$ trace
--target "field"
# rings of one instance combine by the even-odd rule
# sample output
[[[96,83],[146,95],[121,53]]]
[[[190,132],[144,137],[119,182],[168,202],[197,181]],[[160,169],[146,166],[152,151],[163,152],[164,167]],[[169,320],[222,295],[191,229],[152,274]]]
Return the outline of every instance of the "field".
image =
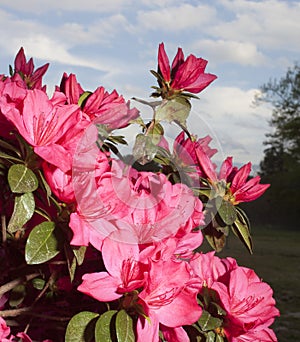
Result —
[[[226,247],[218,256],[231,256],[237,259],[240,265],[246,266],[254,269],[259,276],[266,282],[270,284],[274,291],[274,296],[281,314],[276,320],[272,327],[276,333],[279,342],[300,341],[300,230],[289,230],[255,227],[252,232],[254,244],[254,254],[250,255],[240,241],[231,233],[228,239],[228,243]]]

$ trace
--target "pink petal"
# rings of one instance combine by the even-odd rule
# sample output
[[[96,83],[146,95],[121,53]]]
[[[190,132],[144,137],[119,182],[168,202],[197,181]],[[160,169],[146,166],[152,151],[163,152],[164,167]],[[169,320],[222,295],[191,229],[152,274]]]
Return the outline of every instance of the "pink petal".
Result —
[[[108,301],[112,301],[121,297],[122,295],[116,293],[116,289],[118,288],[120,281],[118,278],[112,276],[105,272],[101,272],[95,273],[86,274],[82,277],[83,281],[80,286],[76,289],[100,301],[104,302]]]
[[[159,45],[158,58],[158,66],[163,78],[166,82],[169,82],[170,80],[170,65],[169,60],[164,48],[164,43],[160,43]]]

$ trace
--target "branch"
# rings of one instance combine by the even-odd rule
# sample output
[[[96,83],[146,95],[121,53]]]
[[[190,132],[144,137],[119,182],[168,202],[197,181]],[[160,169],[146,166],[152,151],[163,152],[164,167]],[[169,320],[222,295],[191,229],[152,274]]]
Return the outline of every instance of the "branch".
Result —
[[[34,274],[25,275],[27,276],[17,278],[7,283],[0,287],[0,297],[7,292],[11,290],[18,285],[23,283],[24,281],[28,281],[35,278],[41,274],[38,273],[32,273]]]

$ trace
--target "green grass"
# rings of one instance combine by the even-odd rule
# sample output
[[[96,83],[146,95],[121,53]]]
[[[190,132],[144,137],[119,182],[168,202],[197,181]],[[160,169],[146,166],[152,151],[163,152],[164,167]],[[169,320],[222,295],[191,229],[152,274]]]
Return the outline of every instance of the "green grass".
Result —
[[[279,342],[296,341],[300,341],[300,244],[300,231],[256,227],[252,232],[254,247],[254,252],[251,256],[241,242],[232,234],[230,234],[226,248],[217,255],[221,257],[230,256],[236,258],[239,265],[246,266],[255,270],[258,275],[274,289],[274,297],[281,315],[275,322],[272,327],[276,334]]]

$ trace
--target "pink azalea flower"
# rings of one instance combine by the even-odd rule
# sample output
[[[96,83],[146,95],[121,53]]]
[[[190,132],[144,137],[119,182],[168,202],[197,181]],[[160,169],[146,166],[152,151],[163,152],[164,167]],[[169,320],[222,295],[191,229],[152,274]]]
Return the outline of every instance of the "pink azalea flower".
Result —
[[[179,48],[170,68],[169,60],[164,48],[164,44],[162,42],[159,46],[158,57],[158,72],[163,80],[164,81],[159,80],[160,85],[162,88],[162,97],[167,98],[171,96],[175,93],[179,93],[183,91],[194,93],[198,93],[208,86],[212,81],[216,79],[216,75],[205,73],[205,69],[208,62],[202,58],[198,58],[193,55],[189,55],[185,61],[184,56],[181,48]]]
[[[59,168],[49,163],[44,162],[42,165],[45,178],[52,191],[59,200],[65,203],[75,203],[75,196],[72,181],[72,174],[71,170],[66,172],[64,172]]]
[[[82,111],[88,116],[89,120],[95,123],[106,125],[107,129],[111,131],[118,128],[122,128],[127,126],[131,120],[136,119],[139,115],[139,111],[135,108],[129,109],[130,101],[126,103],[123,97],[118,94],[115,89],[110,95],[102,86],[97,88],[94,92],[89,95],[87,99],[81,107]],[[78,104],[80,96],[85,92],[77,81],[75,74],[70,74],[69,76],[65,73],[62,79],[60,90],[66,94],[69,104]]]
[[[26,89],[23,86],[21,78],[19,76],[19,81],[13,81],[9,78],[7,78],[3,81],[0,81],[0,125],[1,129],[0,136],[1,136],[8,140],[12,139],[11,133],[15,127],[13,123],[9,121],[7,117],[3,114],[2,110],[7,110],[10,108],[18,107],[22,106],[25,97],[27,93]]]
[[[196,152],[199,165],[208,180],[216,190],[222,189],[222,193],[218,194],[235,205],[241,202],[247,202],[255,200],[263,194],[270,185],[271,184],[260,184],[260,177],[257,176],[248,180],[251,169],[251,164],[250,162],[238,169],[232,165],[232,157],[228,157],[222,164],[218,175],[215,169],[215,166],[203,149],[199,148]]]
[[[194,196],[191,190],[186,186],[182,184],[177,184],[173,185],[169,182],[164,174],[157,174],[150,172],[139,172],[128,166],[125,167],[117,163],[112,163],[112,173],[103,174],[100,181],[98,190],[101,201],[111,208],[115,208],[113,215],[117,221],[118,229],[111,238],[123,238],[125,232],[127,237],[127,242],[134,243],[147,243],[155,241],[159,241],[164,238],[174,236],[183,230],[182,234],[187,234],[203,222],[202,204],[200,200]],[[118,236],[121,229],[122,235]]]
[[[72,243],[80,244],[80,240],[86,244],[90,237],[97,235],[101,238],[108,236],[112,239],[129,243],[150,243],[174,236],[179,240],[183,239],[185,235],[190,233],[203,222],[204,215],[202,211],[202,202],[194,196],[192,190],[182,184],[172,185],[164,174],[157,174],[150,172],[139,172],[127,165],[113,160],[111,169],[101,175],[97,183],[88,173],[84,181],[85,174],[79,173],[82,181],[78,181],[82,194],[77,196],[78,208],[77,213],[71,216],[70,226],[74,234]],[[200,238],[202,243],[202,233]]]
[[[13,341],[13,337],[12,335],[9,339],[8,337],[10,334],[10,329],[7,325],[5,321],[1,316],[0,318],[0,341],[2,342],[6,342]]]
[[[196,298],[198,290],[197,288],[199,281],[191,276],[191,271],[188,264],[184,261],[172,260],[162,260],[154,261],[150,259],[149,262],[150,269],[147,275],[148,277],[146,284],[139,296],[142,300],[141,304],[144,306],[146,313],[151,311],[152,320],[156,320],[165,326],[173,328],[191,324],[198,320],[202,312],[201,308],[198,306]]]
[[[201,309],[196,302],[197,286],[198,280],[191,276],[191,271],[188,264],[184,261],[164,260],[160,260],[154,261],[150,258],[142,262],[140,259],[140,254],[138,245],[131,245],[117,242],[106,238],[103,243],[102,252],[103,259],[107,272],[93,273],[84,275],[82,284],[78,287],[78,290],[91,296],[100,301],[111,301],[122,297],[121,303],[126,308],[136,309],[137,314],[141,314],[141,307],[150,320],[151,324],[144,316],[139,315],[136,328],[137,330],[137,341],[143,341],[148,340],[155,341],[159,341],[159,325],[162,324],[167,328],[178,328],[186,324],[192,324],[201,316]],[[181,331],[177,331],[178,336],[184,335]]]
[[[188,336],[186,332],[182,327],[172,328],[167,327],[162,325],[160,325],[160,330],[162,333],[166,341],[179,342],[190,342],[189,336]]]
[[[189,262],[189,263],[194,273],[199,279],[202,285],[207,287],[211,288],[214,282],[224,280],[224,276],[225,278],[231,270],[237,267],[236,259],[228,258],[222,259],[216,256],[214,251],[206,253],[196,253],[193,258]]]
[[[27,333],[21,332],[16,335],[17,337],[21,338],[21,341],[24,342],[32,342],[32,339],[26,334]],[[52,340],[46,339],[46,340],[41,341],[43,342],[53,342]]]
[[[173,148],[173,153],[175,157],[175,162],[179,167],[179,169],[186,168],[189,176],[192,178],[194,186],[199,185],[199,177],[203,177],[205,176],[198,164],[198,159],[196,154],[196,150],[201,149],[210,159],[217,151],[216,149],[212,149],[209,145],[212,139],[210,136],[205,136],[207,137],[192,140],[189,138],[185,138],[185,134],[186,133],[182,132],[175,138]]]
[[[26,94],[23,102],[23,106],[19,108],[8,103],[0,107],[5,117],[13,123],[23,137],[30,145],[34,147],[34,151],[45,160],[58,167],[65,172],[71,169],[72,154],[63,147],[62,141],[66,132],[71,131],[79,120],[79,108],[75,105],[61,105],[61,98],[54,97],[51,101],[42,90],[34,89]]]
[[[42,86],[42,78],[43,76],[46,72],[49,66],[49,63],[46,64],[38,68],[34,71],[34,65],[33,60],[31,57],[27,63],[23,48],[22,46],[16,56],[14,63],[14,68],[15,74],[19,74],[22,78],[24,82],[24,85],[29,89],[42,89],[40,90],[46,91],[46,86]],[[14,75],[13,78],[15,77]]]
[[[260,330],[251,330],[244,334],[239,336],[230,338],[228,342],[251,342],[255,341],[264,342],[277,342],[277,338],[273,330],[272,330],[268,328],[264,328]]]
[[[82,284],[78,288],[78,290],[100,301],[112,301],[121,297],[126,293],[137,289],[143,287],[145,280],[145,274],[147,271],[148,267],[140,262],[139,261],[139,249],[137,245],[132,245],[116,242],[106,238],[103,243],[102,252],[103,259],[107,272],[102,272],[87,274],[84,275]]]
[[[231,337],[237,337],[246,333],[256,334],[259,336],[258,332],[268,328],[273,322],[275,317],[279,316],[279,312],[275,305],[275,301],[272,296],[273,292],[270,286],[266,283],[262,282],[253,270],[243,267],[238,267],[230,271],[227,283],[214,282],[211,288],[215,290],[218,294],[223,307],[227,311],[223,328],[226,335],[231,342]]]

